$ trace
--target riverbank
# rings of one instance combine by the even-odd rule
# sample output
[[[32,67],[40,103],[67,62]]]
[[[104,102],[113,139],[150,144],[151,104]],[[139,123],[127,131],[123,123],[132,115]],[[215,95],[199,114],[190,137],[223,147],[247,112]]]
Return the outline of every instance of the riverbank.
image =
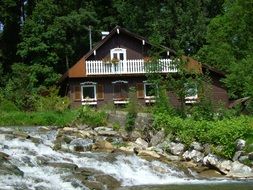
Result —
[[[0,184],[3,189],[10,189],[18,186],[21,190],[40,189],[46,190],[75,189],[93,189],[102,190],[111,189],[164,189],[164,187],[172,189],[182,189],[186,187],[194,189],[198,187],[223,186],[232,187],[231,182],[246,190],[252,188],[253,181],[249,180],[236,181],[221,175],[215,177],[212,175],[202,176],[191,168],[183,167],[179,163],[184,161],[176,162],[161,157],[157,158],[149,154],[141,155],[140,152],[151,153],[153,150],[131,148],[125,145],[124,134],[111,128],[102,127],[90,128],[87,126],[83,125],[74,127],[62,128],[50,128],[44,127],[0,128],[1,133],[0,150],[0,168]],[[140,139],[135,142],[128,142],[131,144],[138,144]],[[120,144],[120,138],[122,138],[123,143]]]

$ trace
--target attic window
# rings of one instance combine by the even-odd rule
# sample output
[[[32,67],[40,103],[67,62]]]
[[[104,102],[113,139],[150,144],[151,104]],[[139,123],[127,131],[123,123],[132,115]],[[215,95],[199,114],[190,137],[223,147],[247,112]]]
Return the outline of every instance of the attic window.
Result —
[[[123,60],[121,61],[126,60],[126,49],[122,48],[115,48],[110,50],[111,60],[114,59],[121,60]]]

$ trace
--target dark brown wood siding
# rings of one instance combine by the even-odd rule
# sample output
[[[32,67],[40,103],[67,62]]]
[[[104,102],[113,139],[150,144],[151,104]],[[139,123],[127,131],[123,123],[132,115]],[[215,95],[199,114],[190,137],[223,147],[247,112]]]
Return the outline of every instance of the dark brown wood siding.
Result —
[[[128,81],[128,86],[129,88],[133,87],[137,90],[136,96],[141,104],[145,104],[143,84],[143,81],[145,81],[148,79],[144,76],[119,76],[117,77],[91,78],[86,78],[72,79],[69,81],[70,87],[70,92],[68,93],[71,100],[71,103],[72,107],[80,106],[82,101],[78,99],[75,93],[75,87],[77,90],[77,86],[81,83],[89,81],[92,82],[96,82],[97,84],[97,96],[98,102],[97,100],[98,106],[100,106],[104,104],[113,104],[113,86],[112,82],[115,81],[121,80],[126,81]],[[222,84],[216,77],[212,78],[212,82],[210,90],[210,96],[214,103],[220,103],[220,102],[227,106],[228,106],[228,94],[226,90],[222,85]],[[179,99],[174,92],[168,92],[168,97],[171,104],[175,107],[179,107],[180,103]]]
[[[92,54],[91,56],[86,59],[89,60],[101,60],[105,58],[110,58],[110,50],[114,48],[122,48],[126,49],[127,59],[141,59],[146,56],[147,56],[147,52],[150,48],[150,45],[146,43],[143,45],[141,40],[137,40],[137,39],[127,35],[123,33],[116,34],[116,35],[110,39],[99,48],[96,51],[96,55]]]

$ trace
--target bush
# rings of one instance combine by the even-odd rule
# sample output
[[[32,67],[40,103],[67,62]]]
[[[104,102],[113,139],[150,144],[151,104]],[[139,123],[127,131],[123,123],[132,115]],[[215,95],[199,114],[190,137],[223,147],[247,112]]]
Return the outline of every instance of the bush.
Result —
[[[75,121],[82,124],[86,124],[93,127],[101,126],[106,124],[107,118],[107,114],[105,112],[101,111],[97,111],[87,106],[83,106],[79,109],[78,114],[77,121]]]
[[[171,116],[167,116],[169,115],[162,113],[154,115],[154,121],[153,125],[157,128],[164,128],[167,134],[171,134],[175,137],[180,137],[181,141],[189,145],[193,141],[198,141],[202,143],[207,143],[211,144],[215,146],[220,146],[223,148],[220,150],[216,150],[216,153],[231,159],[234,154],[235,150],[235,141],[240,138],[247,139],[248,134],[252,134],[253,130],[252,123],[253,119],[249,117],[243,116],[214,121],[202,120],[196,121],[191,118],[183,119],[179,117]]]
[[[51,88],[47,91],[45,92],[49,95],[43,96],[38,96],[36,97],[35,106],[36,111],[42,112],[45,111],[53,111],[62,112],[66,110],[69,106],[70,104],[70,100],[66,97],[62,97],[58,96],[58,89],[54,88]]]
[[[0,97],[0,111],[5,112],[12,112],[19,111],[19,110],[16,105],[12,102],[8,100],[6,100],[2,98],[2,101]]]
[[[136,92],[135,88],[131,88],[129,91],[129,102],[126,109],[127,109],[126,122],[125,127],[126,131],[130,132],[131,131],[132,131],[134,127],[135,121],[137,115],[137,111],[138,101],[136,97]]]

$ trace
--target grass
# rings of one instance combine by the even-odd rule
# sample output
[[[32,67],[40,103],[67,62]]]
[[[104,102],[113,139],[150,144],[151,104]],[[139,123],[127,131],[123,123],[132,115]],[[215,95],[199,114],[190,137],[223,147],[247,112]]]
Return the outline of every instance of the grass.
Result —
[[[49,126],[64,126],[68,124],[73,122],[76,119],[77,115],[77,111],[75,110],[66,110],[68,111],[60,112],[49,111],[47,112],[23,112],[19,111],[5,112],[1,112],[0,115],[0,126],[36,126],[40,125]]]

